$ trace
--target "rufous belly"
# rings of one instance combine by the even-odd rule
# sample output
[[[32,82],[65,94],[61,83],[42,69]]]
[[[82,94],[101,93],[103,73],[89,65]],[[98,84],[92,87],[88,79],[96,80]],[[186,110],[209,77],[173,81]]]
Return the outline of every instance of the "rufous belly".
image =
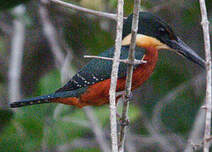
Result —
[[[102,81],[88,87],[88,88],[80,97],[60,98],[54,100],[53,102],[57,102],[70,105],[73,105],[81,108],[82,107],[89,105],[93,105],[97,106],[105,104],[109,102],[109,100],[110,78],[106,80]],[[147,62],[145,63],[140,65],[135,69],[133,73],[132,86],[132,90],[133,90],[137,88],[143,84],[150,76],[155,68],[158,57],[158,51],[153,48],[149,49],[149,51],[144,55],[143,60]],[[126,77],[122,77],[124,78],[119,78],[117,81],[117,86],[116,90],[117,92],[122,91],[125,89]],[[118,95],[117,99],[121,97],[119,96]]]

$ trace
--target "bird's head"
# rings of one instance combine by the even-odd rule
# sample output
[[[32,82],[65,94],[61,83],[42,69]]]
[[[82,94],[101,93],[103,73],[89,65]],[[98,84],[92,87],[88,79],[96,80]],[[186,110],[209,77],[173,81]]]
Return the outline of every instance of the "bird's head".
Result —
[[[159,50],[164,49],[173,51],[180,55],[181,55],[194,62],[202,67],[205,67],[205,61],[200,57],[187,45],[177,36],[175,34],[168,24],[150,13],[146,12],[140,12],[139,15],[139,19],[138,30],[136,38],[136,45],[147,49],[150,48],[154,48],[155,50]],[[124,20],[122,41],[122,45],[129,45],[131,40],[131,28],[133,15],[129,15],[127,19]]]

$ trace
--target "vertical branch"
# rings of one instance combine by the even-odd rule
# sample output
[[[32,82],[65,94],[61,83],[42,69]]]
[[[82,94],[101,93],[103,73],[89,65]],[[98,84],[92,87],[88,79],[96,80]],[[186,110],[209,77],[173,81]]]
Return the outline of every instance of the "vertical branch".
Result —
[[[112,152],[118,152],[118,147],[117,130],[116,113],[117,113],[116,104],[116,91],[118,72],[119,63],[121,44],[122,38],[123,20],[123,9],[124,1],[122,0],[118,0],[117,20],[116,33],[115,48],[113,66],[112,64],[111,81],[109,93],[110,97],[110,118],[111,132],[112,148]]]
[[[208,140],[210,138],[211,134],[210,135],[211,127],[211,111],[212,101],[211,99],[212,95],[211,81],[212,83],[211,74],[211,61],[210,44],[209,27],[209,22],[207,16],[207,12],[206,7],[205,0],[199,0],[201,12],[202,19],[201,24],[202,24],[204,40],[205,48],[206,67],[206,103],[205,107],[206,105],[205,111],[206,109],[205,122],[205,126],[203,144],[203,151],[205,152],[209,152],[210,144]]]
[[[19,6],[14,9],[13,14],[16,16],[13,23],[14,25],[12,42],[11,47],[11,53],[9,67],[8,77],[9,81],[8,80],[9,86],[9,102],[16,100],[19,100],[21,95],[20,94],[20,83],[21,71],[23,54],[24,48],[25,30],[25,25],[23,22],[22,18],[25,12],[25,7],[23,6]]]
[[[130,47],[128,56],[128,60],[133,63],[135,58],[135,54],[136,38],[138,27],[139,12],[140,6],[140,0],[134,0],[134,9],[133,13],[132,28],[132,35]],[[122,122],[126,122],[128,119],[128,114],[129,102],[131,94],[132,77],[133,71],[133,66],[132,64],[128,64],[127,73],[126,84],[124,100],[122,114]],[[119,144],[119,151],[122,152],[124,151],[124,144],[126,132],[126,123],[125,125],[121,125],[120,131]]]

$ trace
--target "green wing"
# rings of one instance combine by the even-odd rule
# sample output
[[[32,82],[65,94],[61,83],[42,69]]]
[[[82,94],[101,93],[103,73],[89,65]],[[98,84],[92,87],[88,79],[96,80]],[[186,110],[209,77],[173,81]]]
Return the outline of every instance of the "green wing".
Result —
[[[112,61],[99,59],[93,59],[79,71],[65,86],[55,92],[68,91],[74,90],[85,87],[110,78],[112,69]],[[128,65],[124,63],[120,63],[119,68],[118,74],[118,78],[121,78],[126,76],[127,66]],[[135,56],[137,60],[141,60],[144,55],[145,51],[144,49],[136,47],[135,54]],[[113,47],[102,53],[98,56],[114,58],[113,57],[115,48]],[[128,55],[129,46],[123,46],[121,49],[121,53],[120,58],[123,59],[127,59]]]

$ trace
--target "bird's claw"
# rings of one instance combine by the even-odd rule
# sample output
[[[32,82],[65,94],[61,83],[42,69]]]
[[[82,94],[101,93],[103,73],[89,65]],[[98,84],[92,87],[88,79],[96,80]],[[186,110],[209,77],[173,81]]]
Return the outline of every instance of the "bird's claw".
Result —
[[[129,101],[133,100],[133,95],[131,91],[130,94],[125,94],[125,99],[127,99]]]
[[[130,121],[128,120],[130,119],[126,119],[124,120],[120,119],[119,121],[121,126],[129,126]]]
[[[116,115],[120,125],[123,126],[128,126],[130,122],[128,119],[124,120],[122,119],[119,113],[116,113]]]

